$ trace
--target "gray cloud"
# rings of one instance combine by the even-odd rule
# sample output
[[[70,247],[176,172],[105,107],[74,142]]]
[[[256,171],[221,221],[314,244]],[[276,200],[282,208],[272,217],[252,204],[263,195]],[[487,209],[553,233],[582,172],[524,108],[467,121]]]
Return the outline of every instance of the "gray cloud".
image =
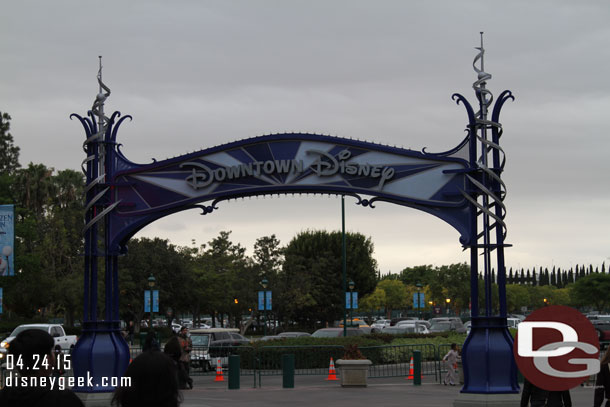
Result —
[[[610,140],[607,136],[609,103],[610,29],[607,25],[610,14],[606,1],[407,1],[253,1],[140,1],[99,3],[59,1],[12,2],[6,6],[0,30],[2,62],[0,109],[13,115],[12,132],[22,150],[21,163],[42,162],[57,169],[78,168],[83,158],[81,125],[67,119],[71,112],[86,113],[96,93],[97,55],[104,55],[104,79],[113,91],[105,107],[134,116],[118,135],[127,156],[137,162],[147,162],[243,138],[281,131],[314,132],[368,140],[420,150],[442,151],[455,147],[464,136],[467,115],[449,97],[458,91],[474,102],[471,84],[476,79],[471,65],[481,30],[486,31],[486,68],[493,76],[488,87],[496,94],[511,88],[517,99],[505,106],[501,120],[505,129],[502,144],[508,158],[506,170],[509,240],[515,247],[507,250],[508,266],[599,264],[610,256],[607,208],[610,201],[608,184]],[[217,213],[198,218],[192,211],[167,218],[144,229],[141,234],[171,237],[176,244],[204,243],[222,230],[232,229],[234,238],[250,248],[257,237],[276,232],[285,244],[295,233],[308,228],[340,228],[338,199],[309,198],[225,203]],[[440,264],[467,260],[453,228],[420,212],[383,204],[373,210],[350,206],[347,228],[372,236],[382,272],[420,263]]]

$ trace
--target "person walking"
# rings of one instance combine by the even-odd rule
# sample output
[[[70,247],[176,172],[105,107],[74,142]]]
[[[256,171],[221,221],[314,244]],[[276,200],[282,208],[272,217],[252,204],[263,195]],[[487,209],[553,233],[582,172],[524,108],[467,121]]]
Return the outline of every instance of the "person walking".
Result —
[[[547,401],[546,407],[572,407],[571,397],[568,389],[564,391],[549,391]]]
[[[610,369],[609,365],[610,361],[610,347],[608,347],[600,363],[600,372],[597,374],[595,386],[594,401],[594,407],[601,407],[603,403],[604,399],[607,399],[605,406],[610,407]]]
[[[127,328],[127,338],[129,345],[133,345],[134,331],[135,330],[134,321],[132,320],[130,320],[128,325]]]
[[[451,348],[442,360],[447,363],[447,372],[444,378],[443,383],[445,385],[450,384],[448,385],[454,386],[458,380],[457,375],[458,368],[457,363],[460,358],[458,351],[457,344],[452,342]]]
[[[192,349],[192,342],[188,335],[188,329],[184,326],[182,326],[179,333],[178,338],[182,351],[180,358],[180,363],[181,367],[185,374],[185,378],[188,385],[192,389],[193,387],[193,381],[190,377],[190,353]]]
[[[549,392],[536,386],[524,378],[524,382],[521,400],[520,407],[545,407]]]
[[[189,389],[187,377],[188,376],[181,363],[180,358],[182,354],[182,349],[177,334],[170,338],[167,342],[164,347],[164,353],[169,356],[174,363],[176,369],[178,384],[179,389]]]

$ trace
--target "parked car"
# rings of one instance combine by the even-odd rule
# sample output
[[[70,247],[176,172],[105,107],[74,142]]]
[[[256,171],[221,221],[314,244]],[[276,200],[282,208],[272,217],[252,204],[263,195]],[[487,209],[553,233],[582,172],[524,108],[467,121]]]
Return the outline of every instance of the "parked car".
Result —
[[[398,322],[408,320],[416,320],[419,318],[413,317],[399,317],[397,318],[392,318],[391,321],[390,325],[393,326],[395,326]]]
[[[316,338],[333,337],[339,337],[343,336],[343,332],[344,328],[322,328],[314,332],[311,336]],[[347,336],[358,336],[368,334],[360,328],[347,327],[346,332]]]
[[[276,335],[279,336],[281,338],[288,338],[303,337],[307,337],[312,335],[306,332],[283,332]]]
[[[194,329],[190,330],[190,337],[193,344],[193,348],[191,352],[191,366],[195,368],[201,368],[205,371],[210,370],[217,364],[213,357],[219,355],[219,351],[213,347],[227,347],[239,342],[249,343],[249,341],[239,334],[239,329],[235,328],[210,328],[208,329]],[[210,347],[212,347],[212,353],[210,353]]]
[[[385,328],[384,327],[383,333],[386,334],[398,335],[405,334],[409,334],[420,333],[422,332],[417,332],[417,328],[416,325],[409,325],[403,324],[401,325],[390,326]]]
[[[371,326],[372,332],[380,332],[385,328],[390,326],[391,322],[390,320],[386,319],[378,319],[378,320],[374,322]]]
[[[61,346],[62,350],[67,351],[72,349],[75,345],[77,341],[77,336],[73,335],[66,335],[63,326],[58,324],[26,324],[24,325],[20,325],[13,330],[9,336],[0,342],[0,361],[4,358],[10,346],[10,344],[20,332],[30,329],[37,329],[42,330],[48,333],[53,337],[55,344]]]
[[[512,328],[517,329],[520,322],[522,322],[522,320],[518,318],[507,317],[507,324],[508,328]]]
[[[598,335],[599,341],[610,341],[610,315],[601,315],[586,315],[593,325]]]
[[[251,341],[240,334],[236,332],[228,332],[228,337],[224,339],[214,340],[210,343],[210,347],[231,347],[244,345],[248,345]]]
[[[430,333],[429,329],[427,325],[427,321],[411,320],[407,320],[405,321],[401,321],[393,327],[412,327],[413,329],[413,333],[429,334]]]
[[[439,318],[433,318],[429,321],[431,322],[430,332],[437,332],[454,331],[458,333],[466,333],[466,329],[460,318],[454,317],[443,317]]]

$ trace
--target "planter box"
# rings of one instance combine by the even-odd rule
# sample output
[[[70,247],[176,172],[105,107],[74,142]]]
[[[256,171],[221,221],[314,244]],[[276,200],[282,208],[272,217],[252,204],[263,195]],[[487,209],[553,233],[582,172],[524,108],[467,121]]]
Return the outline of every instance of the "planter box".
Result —
[[[336,363],[340,372],[341,384],[342,387],[366,387],[367,385],[368,370],[370,365],[372,365],[371,361],[367,359],[357,360],[349,360],[339,359]]]

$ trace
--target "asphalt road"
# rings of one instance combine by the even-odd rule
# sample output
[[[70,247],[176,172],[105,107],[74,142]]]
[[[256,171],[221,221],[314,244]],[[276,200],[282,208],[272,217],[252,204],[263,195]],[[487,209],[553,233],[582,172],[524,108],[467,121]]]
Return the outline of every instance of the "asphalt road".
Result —
[[[253,376],[241,376],[239,389],[228,390],[228,381],[214,383],[214,375],[194,377],[195,383],[194,389],[183,391],[184,401],[182,406],[217,407],[243,406],[250,407],[288,406],[292,407],[327,406],[332,407],[379,406],[388,407],[403,406],[450,407],[459,394],[460,386],[446,386],[424,379],[422,386],[414,386],[412,382],[400,377],[377,379],[369,379],[367,388],[342,388],[338,381],[326,381],[324,376],[295,376],[295,387],[291,389],[282,389],[282,376],[263,376],[261,386],[254,388]],[[589,387],[579,387],[571,390],[572,400],[575,407],[593,405],[593,389]]]

